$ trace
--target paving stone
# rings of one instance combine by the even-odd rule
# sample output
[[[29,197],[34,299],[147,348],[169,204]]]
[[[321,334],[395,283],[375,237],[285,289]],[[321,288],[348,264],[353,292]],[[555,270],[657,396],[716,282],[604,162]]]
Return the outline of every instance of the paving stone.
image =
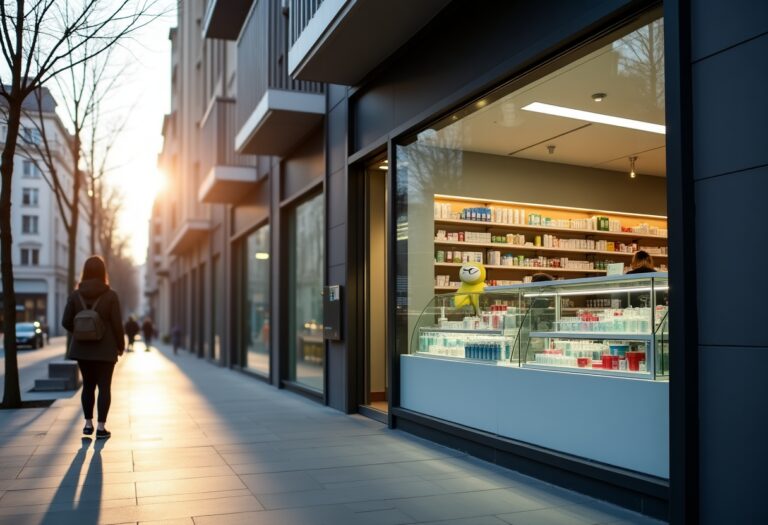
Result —
[[[211,499],[231,498],[252,496],[252,493],[247,489],[236,489],[231,490],[204,492],[174,494],[154,496],[140,497],[137,500],[138,505],[144,505],[160,503],[180,502],[187,501],[195,501]]]
[[[92,485],[84,485],[82,490],[77,490],[77,487],[63,487],[56,489],[36,489],[9,491],[0,500],[0,507],[4,507],[50,503],[60,503],[82,501],[101,501],[113,499],[131,499],[136,497],[134,484],[129,483],[122,484]]]
[[[289,472],[285,473],[259,474],[244,475],[239,477],[252,493],[256,495],[303,491],[321,489],[324,487],[305,472]]]
[[[142,497],[166,495],[173,494],[184,494],[210,492],[243,489],[247,488],[240,479],[240,478],[234,475],[213,477],[184,479],[157,481],[146,481],[136,483],[137,497],[142,498]]]

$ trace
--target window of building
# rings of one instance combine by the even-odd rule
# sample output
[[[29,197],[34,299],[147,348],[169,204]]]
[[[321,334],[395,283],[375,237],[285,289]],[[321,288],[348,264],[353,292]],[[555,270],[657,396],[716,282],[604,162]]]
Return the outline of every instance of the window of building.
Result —
[[[555,451],[662,478],[669,477],[668,451],[656,445],[639,446],[610,455],[591,445],[597,427],[604,442],[630,442],[644,431],[655,432],[665,444],[668,415],[665,410],[633,411],[625,421],[609,421],[581,410],[578,417],[585,434],[540,432],[543,413],[548,421],[567,421],[576,406],[569,400],[593,387],[589,396],[603,403],[619,400],[620,406],[640,406],[670,378],[668,316],[675,315],[668,302],[666,141],[663,20],[644,18],[575,50],[459,107],[446,111],[441,119],[398,141],[394,165],[395,269],[395,351],[400,355],[400,407]],[[562,396],[550,404],[552,392],[562,388]]]
[[[39,204],[39,190],[36,188],[22,188],[22,206],[37,207]]]
[[[24,127],[22,133],[23,140],[29,144],[41,144],[42,140],[41,134],[37,128]]]
[[[39,217],[35,215],[22,215],[22,233],[29,234],[39,234]]]
[[[22,163],[22,173],[23,177],[34,178],[39,178],[41,174],[39,169],[37,165],[32,161],[28,160],[24,160]]]
[[[21,248],[20,254],[21,256],[21,266],[39,266],[39,249],[35,248]]]
[[[324,194],[320,193],[298,205],[292,210],[289,219],[289,379],[317,391],[323,391],[324,381],[325,347],[323,336],[322,288],[324,280]]]
[[[243,257],[244,282],[245,282],[243,302],[244,324],[244,364],[246,368],[265,375],[269,375],[270,369],[270,227],[268,224],[261,227],[247,237],[244,244]]]

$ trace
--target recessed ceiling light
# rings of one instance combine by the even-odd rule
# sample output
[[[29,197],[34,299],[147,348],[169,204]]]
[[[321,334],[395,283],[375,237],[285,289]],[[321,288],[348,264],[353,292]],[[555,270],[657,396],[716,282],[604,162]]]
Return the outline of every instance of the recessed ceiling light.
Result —
[[[594,93],[591,97],[593,101],[597,102],[601,102],[603,100],[607,97],[606,93],[599,92],[598,93]]]
[[[575,119],[585,121],[610,125],[654,133],[661,134],[665,134],[666,130],[665,126],[657,124],[596,113],[542,103],[538,102],[534,102],[522,108],[524,110]]]
[[[476,105],[478,108],[482,108],[486,106],[487,104],[487,100],[483,99],[477,102]]]
[[[386,165],[380,165],[378,169],[386,171],[387,169],[388,171],[388,166]]]
[[[268,260],[269,258],[269,253],[263,252],[258,252],[255,254],[255,258],[259,260]]]

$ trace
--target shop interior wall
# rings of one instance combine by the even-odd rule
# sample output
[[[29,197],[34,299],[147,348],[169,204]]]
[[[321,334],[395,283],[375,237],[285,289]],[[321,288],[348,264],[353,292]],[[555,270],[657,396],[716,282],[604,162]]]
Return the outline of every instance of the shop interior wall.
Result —
[[[474,0],[455,0],[391,58],[372,78],[355,93],[353,100],[353,151],[357,151],[415,119],[430,118],[428,113],[445,111],[445,106],[457,103],[454,99],[495,85],[509,77],[510,72],[525,66],[529,62],[558,51],[565,45],[564,38],[571,36],[575,39],[606,19],[613,19],[620,13],[639,10],[655,3],[650,1],[608,0],[577,0],[566,2],[547,0],[532,2],[517,1],[497,2],[481,7]]]
[[[368,264],[368,307],[367,311],[369,332],[368,336],[369,368],[369,393],[383,393],[386,389],[385,365],[386,359],[386,323],[387,313],[385,308],[387,295],[386,280],[386,235],[385,210],[386,172],[374,168],[366,175],[369,183],[368,208],[368,215],[369,219],[368,228],[369,243]]]
[[[768,426],[764,425],[765,401],[768,396],[768,386],[762,365],[768,352],[768,335],[764,321],[766,287],[761,275],[754,279],[752,270],[742,280],[735,269],[740,264],[759,270],[768,257],[765,229],[765,197],[768,193],[768,148],[764,147],[768,130],[768,99],[764,90],[768,82],[768,68],[764,67],[768,50],[768,3],[741,1],[734,4],[706,1],[690,3],[692,54],[688,65],[692,80],[693,146],[692,170],[695,204],[696,255],[698,306],[699,435],[700,445],[700,523],[768,523],[768,508],[764,502],[765,473],[768,468]],[[723,93],[737,94],[726,104],[721,103]],[[726,256],[728,246],[739,248]]]
[[[421,174],[416,170],[418,154],[409,158],[409,173],[422,182],[410,188],[408,210],[408,250],[409,310],[414,315],[426,306],[434,294],[434,230],[433,212],[434,194],[503,200],[537,204],[545,204],[664,215],[666,211],[666,178],[639,175],[635,180],[623,173],[576,166],[453,150],[444,150],[444,155],[430,157],[444,160],[428,165],[429,169]],[[416,321],[415,315],[409,321],[409,337]]]

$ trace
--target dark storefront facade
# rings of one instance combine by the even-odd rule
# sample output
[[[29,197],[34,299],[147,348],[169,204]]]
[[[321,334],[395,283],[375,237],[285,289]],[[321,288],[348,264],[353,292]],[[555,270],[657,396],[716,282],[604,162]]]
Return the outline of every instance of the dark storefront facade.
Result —
[[[724,238],[745,250],[746,261],[765,256],[757,219],[758,198],[767,188],[765,150],[757,137],[764,136],[766,100],[757,92],[767,73],[760,65],[768,41],[765,8],[747,3],[726,8],[715,2],[498,2],[482,8],[470,1],[395,2],[386,9],[372,1],[254,1],[239,13],[210,0],[203,26],[208,40],[237,42],[237,87],[229,139],[247,174],[210,179],[201,195],[213,207],[200,242],[180,240],[172,274],[171,318],[183,329],[187,348],[281,388],[291,389],[347,413],[359,413],[485,459],[674,523],[760,522],[767,515],[758,505],[764,452],[756,419],[766,387],[754,367],[736,365],[758,358],[768,344],[756,318],[758,295],[751,286],[737,285],[722,253]],[[629,351],[643,349],[649,362],[612,377],[546,370],[552,362],[525,363],[552,393],[560,376],[573,388],[551,407],[588,414],[596,438],[627,441],[591,449],[544,438],[520,438],[525,432],[438,409],[441,393],[495,373],[500,383],[518,380],[517,372],[485,363],[470,369],[447,353],[437,359],[417,355],[420,320],[437,294],[455,291],[460,265],[477,257],[486,264],[488,284],[518,290],[538,270],[569,280],[605,276],[608,264],[627,264],[638,247],[655,255],[655,280],[618,284],[607,277],[600,287],[626,287],[626,302],[592,303],[582,289],[535,289],[546,296],[562,294],[572,308],[636,311],[650,307],[669,339],[659,343],[655,332],[626,338]],[[622,396],[627,395],[630,426],[637,423],[637,441],[621,435]],[[531,401],[495,390],[487,393],[499,407]],[[584,429],[555,424],[536,410],[553,434],[577,436]],[[412,367],[454,366],[455,378],[441,383],[441,370]],[[615,396],[615,407],[600,414],[601,397]],[[492,214],[491,226],[477,224],[474,212]],[[595,215],[606,216],[606,230],[588,226]],[[650,286],[651,305],[638,294]],[[660,350],[650,361],[651,338]],[[531,400],[542,399],[534,384]],[[728,109],[718,101],[728,92]]]

